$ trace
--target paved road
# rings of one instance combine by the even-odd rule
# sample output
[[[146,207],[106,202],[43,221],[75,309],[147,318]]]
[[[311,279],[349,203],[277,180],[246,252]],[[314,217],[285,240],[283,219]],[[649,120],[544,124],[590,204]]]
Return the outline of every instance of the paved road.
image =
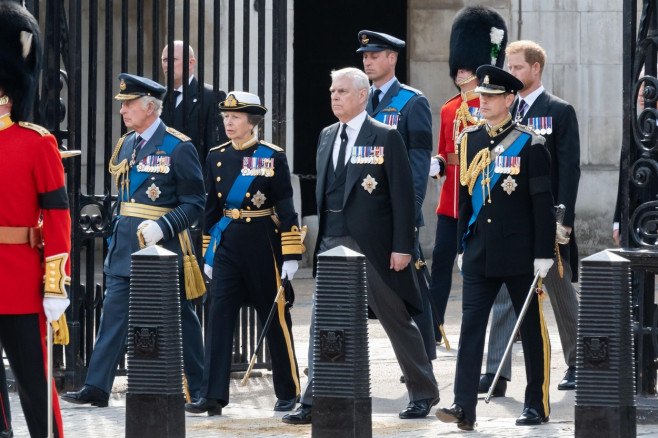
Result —
[[[574,391],[557,391],[557,384],[566,370],[553,314],[549,301],[545,300],[545,313],[551,337],[552,353],[550,394],[552,411],[549,423],[535,427],[518,427],[513,423],[522,410],[525,375],[521,345],[516,343],[513,352],[513,381],[508,387],[507,397],[494,399],[488,405],[481,399],[478,405],[478,437],[574,437]],[[260,377],[252,377],[246,387],[241,387],[239,379],[231,380],[231,402],[220,417],[186,414],[186,437],[307,437],[311,435],[311,426],[293,426],[284,424],[279,420],[283,414],[272,411],[275,400],[271,374],[265,370]],[[454,425],[441,423],[434,415],[434,409],[425,420],[400,420],[397,414],[409,403],[404,385],[399,382],[400,370],[387,337],[377,321],[369,321],[373,437],[410,437],[465,436]],[[124,437],[126,379],[117,377],[108,408],[85,407],[61,402],[65,433],[69,437]],[[433,363],[441,394],[440,408],[452,404],[454,379],[461,313],[461,277],[455,272],[452,295],[448,304],[446,330],[453,349],[448,351],[443,347],[437,347],[438,358]],[[307,366],[308,331],[314,282],[307,270],[300,270],[294,284],[297,300],[292,311],[296,350],[301,371]],[[24,437],[28,435],[17,395],[13,392],[10,397],[13,410],[15,437]],[[658,436],[658,426],[638,426],[638,437]],[[306,377],[302,376],[302,384],[306,384]]]

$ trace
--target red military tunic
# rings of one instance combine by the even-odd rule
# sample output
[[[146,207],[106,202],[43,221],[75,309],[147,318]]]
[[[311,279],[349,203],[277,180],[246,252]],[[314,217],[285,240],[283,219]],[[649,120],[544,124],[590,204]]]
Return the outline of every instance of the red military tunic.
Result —
[[[44,247],[42,257],[39,250],[27,244],[0,244],[0,314],[16,314],[43,313],[44,268],[43,264],[44,258],[50,262],[46,282],[54,291],[63,289],[63,285],[70,283],[70,215],[66,205],[66,196],[63,166],[55,137],[44,128],[21,122],[15,125],[6,115],[0,121],[0,227],[37,227],[42,218]]]
[[[469,91],[455,96],[446,102],[441,109],[440,117],[441,121],[438,148],[438,156],[443,160],[446,178],[442,186],[436,213],[455,218],[458,218],[459,167],[458,163],[456,155],[455,142],[462,130],[467,126],[473,125],[475,121],[479,121],[479,94],[473,91]],[[462,103],[466,104],[468,108],[462,108]]]

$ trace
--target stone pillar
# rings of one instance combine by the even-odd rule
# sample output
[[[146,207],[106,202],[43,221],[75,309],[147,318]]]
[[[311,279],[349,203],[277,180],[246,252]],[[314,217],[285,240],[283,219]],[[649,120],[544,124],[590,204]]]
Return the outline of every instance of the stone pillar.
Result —
[[[576,374],[575,432],[575,438],[616,438],[636,436],[636,410],[633,337],[632,324],[632,298],[630,261],[609,251],[602,251],[581,260],[581,288],[578,323]]]
[[[158,246],[151,246],[132,254],[130,289],[127,370],[128,383],[126,401],[126,438],[142,438],[146,437],[171,438],[185,437],[184,395],[182,381],[183,369],[178,268],[177,254]]]
[[[314,310],[315,328],[313,335],[313,408],[312,437],[317,438],[330,437],[355,438],[372,437],[372,404],[370,394],[366,276],[365,256],[342,246],[318,255]]]

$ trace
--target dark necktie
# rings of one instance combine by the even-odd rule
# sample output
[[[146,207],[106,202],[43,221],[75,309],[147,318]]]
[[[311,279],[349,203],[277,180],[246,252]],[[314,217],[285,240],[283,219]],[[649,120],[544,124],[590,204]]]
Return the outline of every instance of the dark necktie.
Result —
[[[172,99],[173,99],[172,103],[174,107],[178,107],[177,106],[178,97],[182,94],[182,92],[178,90],[174,90],[172,93]]]
[[[345,166],[345,162],[346,146],[348,141],[348,137],[346,131],[347,125],[343,123],[343,127],[340,136],[341,139],[337,161],[335,168],[335,175],[339,174]]]
[[[372,110],[374,111],[378,105],[380,101],[379,95],[383,92],[379,89],[375,89],[373,93],[372,100]]]
[[[524,117],[525,113],[528,108],[528,104],[522,98],[519,102],[516,115],[515,120],[520,120]]]
[[[130,164],[131,167],[135,165],[135,163],[136,157],[139,151],[145,142],[145,140],[140,136],[136,136],[134,146],[131,157]]]

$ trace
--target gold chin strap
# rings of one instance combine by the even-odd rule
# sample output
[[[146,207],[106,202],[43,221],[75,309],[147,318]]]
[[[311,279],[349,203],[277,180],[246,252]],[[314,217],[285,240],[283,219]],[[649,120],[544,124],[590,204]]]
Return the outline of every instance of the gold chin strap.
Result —
[[[477,78],[474,74],[471,74],[471,75],[464,79],[460,81],[455,81],[455,83],[457,86],[461,86]]]

